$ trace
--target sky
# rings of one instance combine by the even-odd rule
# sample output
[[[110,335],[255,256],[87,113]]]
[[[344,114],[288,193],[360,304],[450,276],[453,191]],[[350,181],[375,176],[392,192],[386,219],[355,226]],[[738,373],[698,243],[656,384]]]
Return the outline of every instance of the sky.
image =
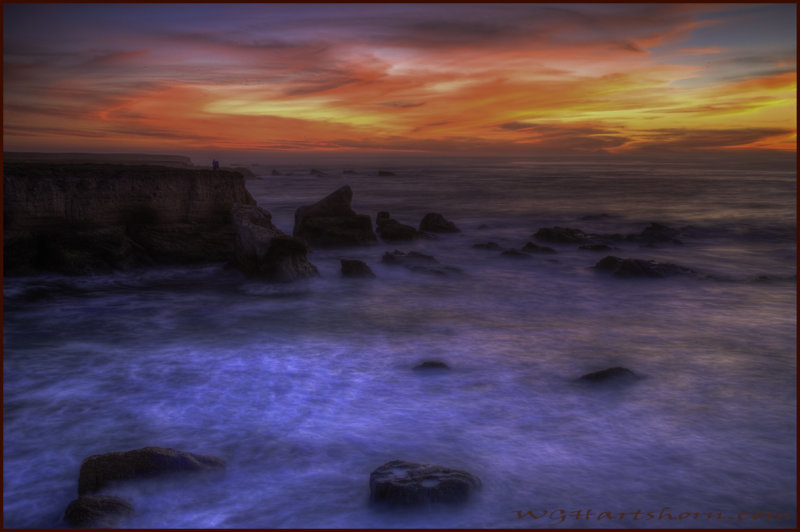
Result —
[[[300,4],[22,4],[3,4],[3,139],[5,151],[276,154],[367,154],[537,157],[620,156],[773,153],[796,153],[796,4],[477,4]]]

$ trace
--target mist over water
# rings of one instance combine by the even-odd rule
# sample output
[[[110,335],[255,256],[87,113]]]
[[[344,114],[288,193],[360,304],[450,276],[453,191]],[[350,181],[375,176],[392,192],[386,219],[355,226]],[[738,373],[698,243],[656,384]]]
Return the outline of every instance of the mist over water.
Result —
[[[79,463],[89,455],[156,445],[221,457],[229,463],[224,476],[130,483],[113,490],[138,509],[128,527],[273,528],[539,527],[767,528],[796,526],[796,189],[794,173],[714,170],[675,166],[497,165],[479,167],[394,167],[394,176],[377,177],[375,168],[321,168],[328,176],[308,176],[308,168],[278,168],[294,176],[261,176],[247,186],[278,227],[291,234],[295,208],[317,201],[344,183],[353,187],[355,212],[372,215],[384,210],[401,223],[417,226],[426,212],[441,212],[463,231],[431,240],[312,252],[309,256],[322,276],[294,284],[264,284],[219,265],[84,277],[34,277],[4,279],[4,526],[59,528],[64,507],[76,497]],[[369,506],[369,472],[395,458],[467,470],[483,479],[483,489],[464,506],[385,512]],[[622,242],[611,253],[578,250],[576,245],[547,244],[559,252],[516,260],[471,245],[490,241],[520,249],[540,227],[565,226],[600,233],[640,233],[651,221],[688,229],[683,245]],[[661,279],[618,279],[590,269],[607,254],[677,263],[704,275]],[[436,277],[381,263],[382,254],[396,249],[421,251],[464,273]],[[621,365],[646,378],[627,386],[605,388],[574,382],[581,374]],[[558,511],[590,510],[596,513],[653,512],[653,519],[558,520]],[[364,259],[378,276],[373,280],[344,279],[339,272],[341,258]],[[425,360],[444,360],[451,370],[423,375],[411,368]],[[791,519],[748,519],[759,512],[790,515]],[[724,516],[676,519],[683,512]],[[516,514],[554,512],[538,519]]]

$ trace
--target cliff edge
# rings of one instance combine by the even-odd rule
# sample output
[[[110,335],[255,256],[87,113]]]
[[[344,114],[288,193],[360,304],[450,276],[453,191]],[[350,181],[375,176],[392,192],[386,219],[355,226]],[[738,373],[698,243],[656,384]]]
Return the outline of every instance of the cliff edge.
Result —
[[[97,273],[157,264],[185,264],[226,261],[235,259],[236,232],[231,220],[231,210],[234,204],[256,205],[255,201],[246,189],[243,175],[233,171],[111,164],[57,164],[22,162],[5,162],[4,170],[4,275],[23,275],[49,271],[70,274]]]

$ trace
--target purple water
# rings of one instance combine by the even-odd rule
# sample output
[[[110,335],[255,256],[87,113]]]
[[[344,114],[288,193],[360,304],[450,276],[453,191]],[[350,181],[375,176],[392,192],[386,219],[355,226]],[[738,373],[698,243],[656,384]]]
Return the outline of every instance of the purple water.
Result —
[[[229,462],[225,478],[134,482],[116,491],[138,509],[128,528],[444,528],[583,528],[766,528],[796,526],[796,188],[794,172],[708,169],[676,165],[537,165],[519,164],[460,167],[392,167],[395,176],[377,177],[375,167],[352,167],[358,174],[342,175],[342,167],[321,168],[328,176],[310,177],[307,168],[279,168],[290,177],[261,176],[247,186],[280,228],[291,234],[294,210],[348,183],[354,191],[353,209],[372,216],[384,209],[401,222],[416,226],[426,212],[441,212],[463,230],[437,239],[310,253],[320,278],[293,284],[263,284],[218,265],[85,277],[33,277],[4,279],[4,527],[59,528],[64,507],[76,497],[79,463],[89,455],[156,445],[218,456]],[[370,471],[392,459],[434,463],[472,472],[483,480],[483,488],[467,505],[386,513],[370,507],[368,481]],[[504,247],[522,247],[538,228],[558,225],[605,233],[638,233],[651,222],[692,229],[684,243],[647,247],[623,241],[611,253],[580,250],[574,245],[549,244],[559,253],[514,260],[471,245],[492,240]],[[677,263],[703,273],[699,278],[619,279],[590,269],[607,254]],[[380,263],[384,251],[421,251],[464,271],[463,275],[427,275]],[[581,374],[620,365],[647,377],[631,385],[606,389],[574,383]],[[367,282],[340,277],[339,258],[364,259],[379,278]],[[424,360],[443,360],[453,369],[426,376],[411,369]],[[592,519],[576,519],[567,512],[593,510]],[[616,520],[594,518],[606,511]]]

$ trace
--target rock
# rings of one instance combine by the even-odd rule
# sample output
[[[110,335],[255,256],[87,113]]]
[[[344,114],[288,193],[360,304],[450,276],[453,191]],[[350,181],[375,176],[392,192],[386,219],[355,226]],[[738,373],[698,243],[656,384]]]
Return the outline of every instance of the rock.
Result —
[[[623,367],[612,367],[606,369],[583,375],[578,380],[586,382],[598,383],[609,382],[618,382],[638,380],[640,377],[630,370]]]
[[[533,253],[554,254],[558,252],[554,249],[546,246],[540,246],[535,244],[531,242],[527,242],[521,250],[529,253]]]
[[[4,163],[4,275],[28,275],[43,272],[74,274],[98,273],[159,264],[194,264],[230,261],[234,257],[235,233],[230,216],[233,203],[256,204],[247,190],[242,174],[223,170],[105,164]]]
[[[225,462],[219,458],[195,454],[168,448],[152,447],[122,452],[115,452],[90,456],[83,461],[80,470],[78,486],[79,495],[95,492],[104,488],[112,482],[147,478],[183,472],[195,472],[219,470],[225,468]]]
[[[68,505],[64,514],[64,519],[71,528],[116,528],[120,522],[134,513],[134,507],[122,498],[111,496],[80,496]]]
[[[417,365],[412,369],[417,370],[432,370],[445,369],[449,369],[449,367],[446,363],[439,361],[426,361]]]
[[[599,251],[607,251],[611,250],[611,247],[605,244],[589,244],[585,245],[578,246],[580,250]]]
[[[438,262],[433,256],[420,253],[415,251],[411,251],[407,254],[396,249],[394,252],[387,252],[383,255],[382,262],[390,264],[398,264],[402,265],[413,264],[438,264]]]
[[[681,233],[678,229],[671,228],[665,225],[653,222],[648,226],[638,235],[630,235],[627,239],[650,245],[661,243],[665,243],[682,244],[682,241],[677,238]]]
[[[387,252],[382,257],[382,263],[397,265],[403,265],[406,269],[416,272],[444,276],[452,274],[463,274],[462,270],[456,267],[439,265],[438,261],[432,256],[413,251],[411,251],[407,254],[396,249],[393,253]]]
[[[423,236],[414,227],[400,223],[390,217],[388,212],[380,211],[376,217],[376,233],[386,242],[407,241],[414,240]]]
[[[384,177],[395,176],[395,174],[393,172],[389,171],[379,170],[378,175],[379,176]]]
[[[281,176],[282,174],[278,171],[276,169],[272,169],[271,171],[271,175],[274,176]]]
[[[328,247],[366,245],[377,243],[377,238],[373,230],[370,216],[356,214],[350,206],[353,194],[351,188],[345,185],[313,205],[305,206],[298,208],[295,213],[294,236],[302,240],[312,247]]]
[[[282,232],[272,224],[270,213],[254,205],[234,204],[231,214],[236,234],[235,256],[238,267],[245,273],[271,281],[284,282],[307,278],[318,275],[318,269],[306,259],[308,250],[303,242]]]
[[[514,248],[509,248],[501,253],[501,256],[513,258],[530,258],[530,255]]]
[[[633,259],[631,258],[623,259],[613,256],[607,256],[595,264],[594,269],[599,270],[612,272],[615,276],[623,278],[642,277],[661,278],[673,275],[696,275],[697,272],[681,266],[669,263],[658,263],[651,260]]]
[[[541,241],[556,243],[579,243],[577,244],[587,243],[590,239],[590,237],[580,229],[566,228],[556,226],[549,228],[541,228],[532,236]]]
[[[450,469],[441,466],[421,464],[398,460],[393,460],[374,470],[370,476],[370,495],[373,502],[385,503],[391,506],[409,506],[433,503],[460,503],[466,501],[472,493],[482,486],[479,478],[467,472]]]
[[[435,213],[428,213],[423,218],[420,224],[419,229],[420,231],[424,231],[436,233],[455,233],[460,231],[453,222],[446,220],[441,214]]]
[[[343,276],[351,278],[375,278],[376,276],[367,264],[359,260],[355,260],[341,259],[341,271]]]
[[[348,169],[343,170],[343,172],[344,175],[357,175],[358,173],[358,172]]]
[[[327,175],[323,172],[317,169],[312,168],[309,173],[311,174],[309,175],[319,176],[323,176]]]
[[[472,247],[477,249],[496,250],[501,250],[502,248],[501,246],[494,242],[489,242],[485,243],[477,243],[472,246]]]

